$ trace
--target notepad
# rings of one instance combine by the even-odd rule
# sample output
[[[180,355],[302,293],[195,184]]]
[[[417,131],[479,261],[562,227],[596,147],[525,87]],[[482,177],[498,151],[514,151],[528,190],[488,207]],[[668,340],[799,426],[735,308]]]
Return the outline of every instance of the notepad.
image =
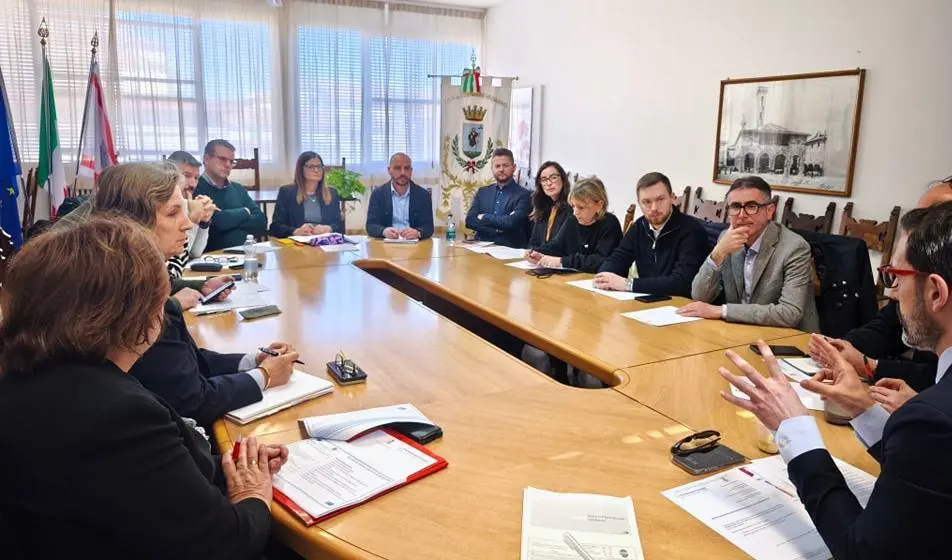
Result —
[[[398,238],[394,239],[386,238],[382,241],[387,244],[399,244],[403,245],[410,244],[416,244],[420,241],[417,239],[408,239]]]
[[[227,413],[227,418],[239,424],[246,424],[270,415],[300,403],[333,392],[334,385],[326,380],[295,369],[288,383],[284,385],[268,389],[263,392],[262,400]]]
[[[620,291],[614,291],[599,289],[594,287],[594,279],[570,281],[566,284],[579,288],[598,294],[622,301],[629,301],[641,296],[648,295],[643,293]]]
[[[385,430],[376,430],[350,442],[315,439],[302,440],[288,445],[288,461],[273,478],[274,499],[287,508],[309,526],[355,507],[363,503],[432,474],[446,467],[447,461],[398,433]]]
[[[696,317],[687,317],[677,314],[678,307],[673,306],[664,306],[645,310],[622,313],[623,316],[653,326],[664,326],[702,320],[702,318]]]
[[[396,423],[413,423],[430,426],[435,425],[414,406],[410,404],[401,404],[389,406],[373,408],[344,413],[309,417],[300,420],[306,433],[311,437],[342,441],[346,441],[372,429]]]

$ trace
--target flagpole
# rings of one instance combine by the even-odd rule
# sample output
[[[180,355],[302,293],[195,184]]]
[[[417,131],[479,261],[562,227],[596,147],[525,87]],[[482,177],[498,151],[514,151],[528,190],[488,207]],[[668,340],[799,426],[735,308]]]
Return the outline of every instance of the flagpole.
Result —
[[[78,180],[85,137],[86,129],[86,120],[92,88],[92,75],[99,44],[98,31],[96,31],[90,42],[91,48],[91,55],[83,113],[81,124],[81,129],[78,146],[78,151],[74,176],[74,180],[70,190],[70,196],[76,196],[76,185]]]

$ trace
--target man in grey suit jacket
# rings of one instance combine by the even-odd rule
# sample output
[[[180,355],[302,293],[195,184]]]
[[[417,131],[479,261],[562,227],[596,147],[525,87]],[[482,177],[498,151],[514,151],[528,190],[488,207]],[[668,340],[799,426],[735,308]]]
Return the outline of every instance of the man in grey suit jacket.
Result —
[[[819,331],[819,319],[814,298],[811,250],[807,241],[790,230],[772,221],[776,209],[771,200],[770,186],[761,177],[751,176],[736,180],[729,189],[727,196],[730,227],[720,237],[717,244],[692,281],[692,296],[696,301],[678,310],[682,315],[744,323],[795,328],[810,332]],[[726,303],[720,306],[710,305],[723,294]]]

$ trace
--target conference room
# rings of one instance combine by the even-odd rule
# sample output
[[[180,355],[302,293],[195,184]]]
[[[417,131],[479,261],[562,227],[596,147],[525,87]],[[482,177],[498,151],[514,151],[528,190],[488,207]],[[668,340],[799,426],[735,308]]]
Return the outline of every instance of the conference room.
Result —
[[[943,37],[952,7],[938,0],[914,4],[727,2],[480,0],[376,1],[286,0],[0,0],[10,23],[0,48],[0,283],[0,443],[17,459],[0,468],[11,490],[0,502],[0,539],[14,559],[70,555],[116,558],[521,558],[525,560],[660,558],[945,558],[941,515],[952,502],[952,485],[940,478],[952,437],[952,406],[944,374],[951,365],[952,177],[942,135],[952,115],[947,88],[952,72],[929,37]],[[728,47],[736,36],[771,38],[751,48]]]

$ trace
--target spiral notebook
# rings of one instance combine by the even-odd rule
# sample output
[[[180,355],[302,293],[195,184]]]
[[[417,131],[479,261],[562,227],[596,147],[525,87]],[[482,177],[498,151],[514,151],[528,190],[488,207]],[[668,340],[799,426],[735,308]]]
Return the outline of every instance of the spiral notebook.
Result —
[[[260,419],[300,403],[333,392],[334,385],[326,380],[295,369],[289,382],[284,385],[268,389],[264,391],[262,400],[229,412],[226,417],[233,422],[243,425]]]

